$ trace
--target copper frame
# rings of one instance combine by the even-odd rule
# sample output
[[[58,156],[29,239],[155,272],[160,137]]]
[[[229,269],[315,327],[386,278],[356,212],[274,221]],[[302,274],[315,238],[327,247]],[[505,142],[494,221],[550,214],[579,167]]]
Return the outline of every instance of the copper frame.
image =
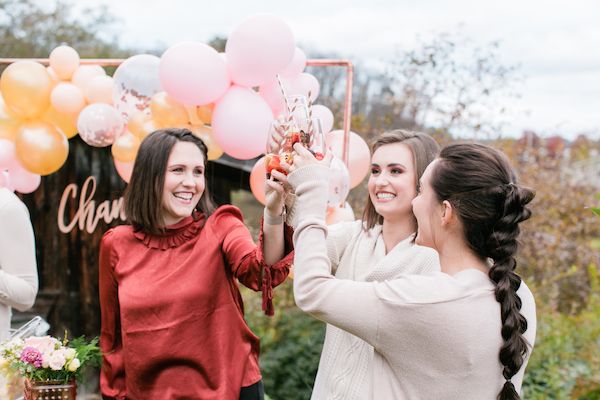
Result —
[[[344,163],[348,166],[349,156],[349,136],[351,120],[352,93],[353,85],[353,66],[351,62],[346,60],[326,59],[310,59],[306,61],[308,66],[322,67],[337,66],[346,68],[346,89],[344,106],[343,125],[344,136],[342,153]],[[81,59],[79,64],[86,65],[115,66],[119,65],[126,59]],[[0,58],[0,64],[9,64],[17,61],[28,60],[47,65],[49,64],[49,59],[23,58]]]

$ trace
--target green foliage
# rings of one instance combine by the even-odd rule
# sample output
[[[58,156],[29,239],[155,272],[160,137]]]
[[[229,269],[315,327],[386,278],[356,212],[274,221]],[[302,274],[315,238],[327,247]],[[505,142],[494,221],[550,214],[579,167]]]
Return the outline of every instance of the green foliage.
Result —
[[[574,315],[559,312],[551,309],[550,305],[538,301],[538,327],[536,344],[526,372],[523,388],[524,398],[536,400],[569,399],[595,399],[600,392],[600,323],[600,296],[598,291],[599,283],[596,267],[590,264],[588,271],[593,288],[592,294],[589,298],[587,306],[580,312]],[[532,288],[535,292],[540,293],[539,288]]]

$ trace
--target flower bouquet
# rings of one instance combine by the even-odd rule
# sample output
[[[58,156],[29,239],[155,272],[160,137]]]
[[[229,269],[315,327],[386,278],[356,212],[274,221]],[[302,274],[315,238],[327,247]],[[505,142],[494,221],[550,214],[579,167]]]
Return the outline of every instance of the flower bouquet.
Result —
[[[48,335],[43,337],[14,338],[0,344],[0,368],[17,373],[25,379],[25,387],[24,400],[33,400],[57,399],[66,400],[76,400],[76,382],[81,373],[83,367],[89,365],[100,365],[101,355],[97,338],[87,343],[82,337],[69,342],[66,338],[61,341]]]

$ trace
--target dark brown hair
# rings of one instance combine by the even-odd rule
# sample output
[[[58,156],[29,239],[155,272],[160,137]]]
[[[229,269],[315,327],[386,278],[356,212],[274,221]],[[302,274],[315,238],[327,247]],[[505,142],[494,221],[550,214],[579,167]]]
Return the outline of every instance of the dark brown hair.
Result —
[[[124,207],[126,215],[135,229],[141,229],[152,234],[161,234],[164,230],[162,200],[166,170],[169,157],[173,148],[177,142],[189,142],[195,144],[200,150],[203,155],[205,169],[207,165],[207,148],[203,141],[187,129],[174,128],[156,130],[148,135],[141,143],[134,165],[130,181],[126,189],[124,199]],[[204,192],[195,208],[207,217],[214,211],[215,207],[207,187],[205,187]]]
[[[499,400],[516,400],[520,398],[510,380],[520,369],[528,350],[527,342],[522,335],[527,330],[527,320],[520,312],[522,301],[516,293],[521,283],[521,278],[514,271],[517,265],[515,255],[518,245],[519,223],[526,220],[531,216],[531,211],[525,206],[536,196],[532,190],[517,185],[516,176],[504,154],[490,147],[478,144],[452,144],[442,150],[431,176],[431,185],[440,202],[448,200],[456,211],[463,226],[465,238],[472,251],[484,260],[489,258],[494,261],[489,273],[490,279],[496,284],[495,297],[500,304],[502,327],[501,332],[504,342],[499,353],[499,359],[503,367],[503,375],[506,381],[498,396]]]
[[[371,154],[374,154],[376,150],[385,145],[397,143],[401,143],[407,146],[411,151],[413,156],[416,179],[415,186],[418,189],[420,179],[427,166],[434,160],[439,151],[439,146],[435,140],[426,133],[403,130],[393,130],[384,133],[373,143]],[[363,226],[365,230],[369,230],[377,224],[382,224],[384,218],[377,213],[369,195],[368,194],[363,214]]]

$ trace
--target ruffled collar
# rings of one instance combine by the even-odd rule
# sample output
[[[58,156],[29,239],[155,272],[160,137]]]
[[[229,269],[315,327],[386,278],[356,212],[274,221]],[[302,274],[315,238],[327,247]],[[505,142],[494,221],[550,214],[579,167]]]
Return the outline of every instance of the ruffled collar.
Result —
[[[194,214],[185,218],[181,221],[175,224],[167,226],[165,232],[162,234],[155,234],[149,233],[140,229],[133,232],[134,236],[141,241],[145,245],[150,248],[165,250],[171,248],[177,247],[197,236],[198,233],[204,225],[205,219],[203,214],[195,213]]]

